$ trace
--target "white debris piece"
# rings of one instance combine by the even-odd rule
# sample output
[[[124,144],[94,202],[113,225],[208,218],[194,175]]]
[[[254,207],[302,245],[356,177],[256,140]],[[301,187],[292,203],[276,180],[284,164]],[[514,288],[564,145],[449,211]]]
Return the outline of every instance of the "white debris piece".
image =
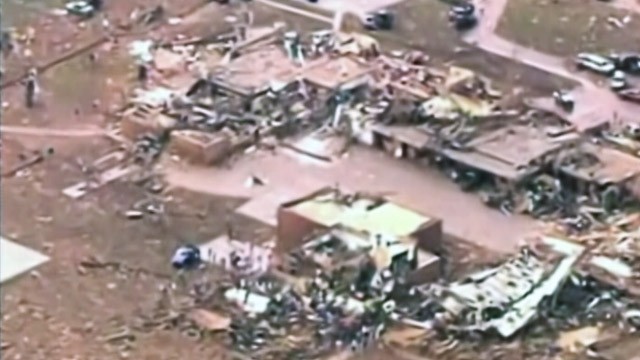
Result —
[[[173,90],[167,88],[161,87],[157,87],[150,90],[136,89],[134,95],[132,102],[136,104],[141,104],[148,105],[154,107],[161,106],[173,99],[175,94]]]
[[[596,256],[591,259],[591,264],[609,273],[618,277],[627,278],[631,278],[633,275],[633,269],[627,264],[621,260],[603,256]]]
[[[224,296],[226,300],[234,303],[241,307],[245,311],[251,313],[255,313],[260,314],[266,312],[270,301],[270,299],[264,296],[258,294],[252,293],[245,289],[231,288],[225,292]]]
[[[583,246],[552,237],[543,237],[541,242],[563,257],[555,265],[547,264],[526,248],[517,256],[497,267],[477,273],[441,289],[443,295],[440,302],[449,314],[458,317],[465,313],[477,314],[466,319],[469,329],[484,331],[494,328],[503,338],[509,338],[537,317],[541,302],[556,295],[572,272],[585,250]],[[490,312],[496,314],[486,320],[482,315]]]
[[[136,40],[129,44],[129,53],[137,62],[142,63],[147,63],[153,60],[152,48],[153,50],[154,42],[151,40]]]

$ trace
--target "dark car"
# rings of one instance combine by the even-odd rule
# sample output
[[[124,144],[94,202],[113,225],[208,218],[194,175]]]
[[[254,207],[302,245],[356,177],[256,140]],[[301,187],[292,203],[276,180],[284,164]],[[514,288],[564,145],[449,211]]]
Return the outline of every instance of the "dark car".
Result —
[[[623,90],[617,92],[617,95],[624,100],[633,102],[640,103],[640,88],[632,88]]]
[[[175,252],[171,260],[172,265],[175,269],[182,270],[188,270],[197,268],[202,262],[200,250],[197,246],[193,245],[185,245],[178,248]]]
[[[452,6],[448,14],[450,20],[454,20],[460,17],[471,16],[475,16],[475,6],[470,3],[461,3]]]
[[[370,30],[391,30],[394,25],[394,14],[387,10],[379,10],[379,11],[368,13],[364,19],[364,25],[365,29]]]
[[[575,101],[572,95],[568,91],[562,90],[558,90],[553,93],[553,97],[556,104],[564,110],[568,112],[572,112],[575,106]]]
[[[450,9],[448,15],[449,21],[459,30],[465,30],[469,29],[473,27],[477,24],[478,20],[476,14],[476,10],[474,5],[469,3],[462,3],[454,5]]]
[[[632,73],[636,73],[640,74],[640,54],[632,53],[622,53],[620,54],[613,54],[609,56],[615,65],[617,69],[627,72]]]

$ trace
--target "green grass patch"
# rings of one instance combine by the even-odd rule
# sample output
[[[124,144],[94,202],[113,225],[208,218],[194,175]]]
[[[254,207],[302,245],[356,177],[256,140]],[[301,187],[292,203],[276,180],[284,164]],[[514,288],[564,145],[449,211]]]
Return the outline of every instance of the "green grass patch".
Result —
[[[634,51],[640,48],[640,16],[627,11],[617,9],[595,0],[576,1],[562,0],[557,3],[547,0],[509,0],[508,4],[498,25],[497,33],[522,45],[547,53],[562,56],[567,56],[582,52]],[[629,21],[621,29],[614,26],[608,21],[610,17],[622,20],[627,16]]]

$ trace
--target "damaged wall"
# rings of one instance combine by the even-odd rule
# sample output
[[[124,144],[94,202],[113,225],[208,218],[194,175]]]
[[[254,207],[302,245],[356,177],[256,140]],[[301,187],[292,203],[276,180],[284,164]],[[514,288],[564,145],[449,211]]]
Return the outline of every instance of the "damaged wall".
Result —
[[[277,211],[277,238],[276,251],[280,253],[287,253],[301,246],[306,238],[315,232],[329,229],[328,227],[318,223],[306,217],[299,214],[292,209],[284,206],[280,206]]]
[[[418,261],[417,268],[409,272],[406,279],[408,284],[415,285],[419,285],[439,280],[442,275],[442,266],[443,264],[440,257],[418,248],[417,257]]]
[[[121,127],[122,135],[131,140],[135,140],[141,136],[147,134],[151,134],[155,136],[160,136],[166,129],[171,127],[176,122],[166,115],[160,114],[159,109],[146,109],[136,108],[130,113],[124,116],[121,123]]]
[[[306,198],[284,204],[278,209],[277,217],[278,251],[288,252],[302,245],[303,241],[314,231],[325,230],[334,226],[341,226],[345,228],[369,234],[382,234],[409,239],[416,242],[417,246],[422,249],[431,252],[437,253],[441,250],[442,234],[442,221],[438,219],[427,217],[395,204],[379,199],[373,200],[363,195],[345,195],[360,199],[347,204],[331,197],[336,196],[346,196],[332,190],[322,190]],[[358,201],[365,202],[359,205]]]
[[[211,133],[206,133],[188,130],[173,131],[171,135],[171,140],[169,148],[171,152],[192,163],[209,165],[223,160],[232,150],[233,145],[229,134],[225,132]]]

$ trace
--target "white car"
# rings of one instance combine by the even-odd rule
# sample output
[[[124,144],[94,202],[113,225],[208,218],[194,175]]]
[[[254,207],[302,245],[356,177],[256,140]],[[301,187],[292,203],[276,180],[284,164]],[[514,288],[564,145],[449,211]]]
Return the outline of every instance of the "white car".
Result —
[[[577,65],[580,69],[587,69],[597,73],[604,74],[608,75],[613,73],[616,69],[615,63],[608,58],[597,54],[581,53],[577,55],[576,61]]]
[[[615,70],[609,82],[610,88],[615,91],[624,90],[627,86],[627,82],[626,77],[624,72],[619,70]]]
[[[96,8],[88,1],[80,0],[78,1],[71,1],[65,4],[65,8],[68,13],[74,15],[82,17],[90,17],[94,15]]]

